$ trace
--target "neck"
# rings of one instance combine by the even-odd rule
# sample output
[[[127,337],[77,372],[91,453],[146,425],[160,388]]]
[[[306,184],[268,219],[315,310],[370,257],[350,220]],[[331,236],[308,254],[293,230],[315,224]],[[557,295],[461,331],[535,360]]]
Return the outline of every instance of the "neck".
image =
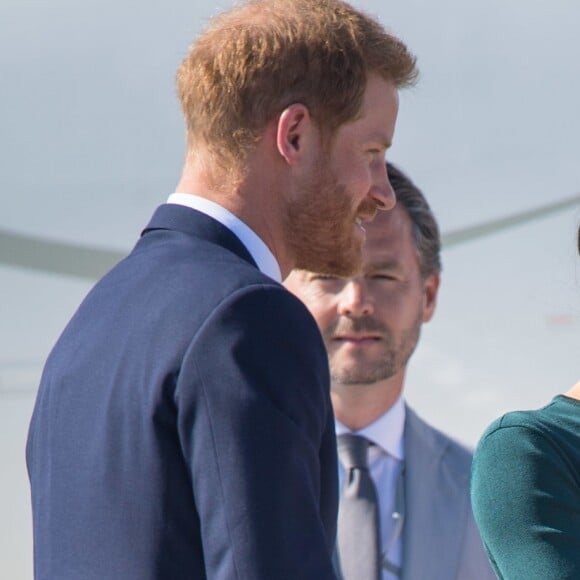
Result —
[[[387,412],[397,400],[401,394],[403,387],[405,370],[403,369],[396,375],[378,382],[370,384],[338,384],[333,382],[332,386],[331,397],[335,416],[340,422],[353,431],[358,431],[376,420]]]
[[[577,382],[575,386],[565,393],[565,396],[578,400],[580,400],[580,382]]]
[[[294,266],[293,261],[286,250],[283,235],[283,207],[282,202],[284,198],[280,191],[280,186],[275,186],[263,170],[258,175],[249,171],[246,176],[234,182],[222,184],[218,188],[209,177],[200,162],[188,161],[175,191],[196,195],[210,200],[222,206],[236,216],[254,231],[266,244],[278,262],[283,278],[287,276]]]

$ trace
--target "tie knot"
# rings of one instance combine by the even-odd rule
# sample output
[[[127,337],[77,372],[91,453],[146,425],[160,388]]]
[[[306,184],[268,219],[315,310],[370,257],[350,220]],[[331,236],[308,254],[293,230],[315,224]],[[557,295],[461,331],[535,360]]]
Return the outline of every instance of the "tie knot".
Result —
[[[370,444],[369,440],[362,436],[347,433],[338,436],[338,453],[341,463],[346,470],[355,468],[364,469],[368,469],[367,450]]]

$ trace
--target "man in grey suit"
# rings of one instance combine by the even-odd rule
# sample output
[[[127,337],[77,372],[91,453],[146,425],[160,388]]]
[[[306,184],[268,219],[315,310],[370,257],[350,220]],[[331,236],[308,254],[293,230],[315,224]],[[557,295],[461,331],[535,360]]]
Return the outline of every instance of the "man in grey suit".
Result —
[[[469,480],[472,457],[471,451],[427,423],[407,406],[402,395],[407,364],[418,342],[422,324],[429,321],[434,314],[441,270],[439,229],[430,208],[422,193],[406,175],[389,163],[387,172],[399,202],[393,211],[380,213],[366,228],[363,266],[355,276],[348,278],[324,275],[303,270],[293,270],[285,285],[306,304],[322,332],[329,359],[332,383],[332,396],[338,439],[342,488],[339,521],[337,565],[344,580],[480,580],[494,578],[474,522],[469,500]]]

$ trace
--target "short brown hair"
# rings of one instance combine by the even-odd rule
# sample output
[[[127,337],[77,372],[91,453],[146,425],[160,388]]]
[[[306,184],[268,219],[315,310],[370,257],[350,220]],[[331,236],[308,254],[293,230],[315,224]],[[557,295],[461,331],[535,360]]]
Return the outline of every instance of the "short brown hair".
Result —
[[[413,238],[419,258],[419,263],[422,277],[426,278],[434,273],[440,273],[442,268],[440,254],[441,248],[440,231],[434,215],[424,195],[411,179],[400,169],[387,161],[387,173],[397,199],[397,205],[403,206],[411,221]]]
[[[373,72],[401,87],[412,85],[417,75],[415,58],[400,40],[387,32],[378,22],[341,0],[249,0],[216,17],[193,45],[177,72],[177,88],[186,120],[189,146],[202,143],[224,169],[232,163],[240,169],[247,155],[259,140],[267,124],[292,103],[298,102],[307,106],[314,121],[325,135],[331,135],[339,126],[356,117],[360,110],[368,73]]]

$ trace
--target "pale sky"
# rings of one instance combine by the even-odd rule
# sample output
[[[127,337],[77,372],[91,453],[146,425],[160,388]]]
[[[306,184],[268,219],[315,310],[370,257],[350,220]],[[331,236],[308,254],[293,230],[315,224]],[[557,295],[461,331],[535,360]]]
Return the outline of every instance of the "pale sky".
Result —
[[[201,9],[193,1],[71,0],[3,0],[0,4],[0,189],[2,193],[1,229],[128,251],[157,204],[162,203],[177,183],[183,152],[183,129],[173,83],[175,69],[206,18],[228,4],[225,0]],[[355,1],[401,37],[417,55],[422,77],[417,87],[401,94],[401,111],[390,159],[404,168],[427,195],[444,232],[535,207],[580,192],[580,170],[578,161],[580,82],[580,5],[572,0],[401,1],[361,0]],[[443,278],[436,318],[426,327],[408,375],[407,397],[427,420],[472,445],[487,424],[504,411],[541,405],[579,379],[575,356],[580,346],[580,262],[575,251],[575,234],[580,218],[580,207],[443,252]],[[0,578],[32,578],[29,491],[24,462],[24,443],[40,369],[54,341],[91,285],[85,281],[0,266],[0,459],[3,473],[0,482]]]

